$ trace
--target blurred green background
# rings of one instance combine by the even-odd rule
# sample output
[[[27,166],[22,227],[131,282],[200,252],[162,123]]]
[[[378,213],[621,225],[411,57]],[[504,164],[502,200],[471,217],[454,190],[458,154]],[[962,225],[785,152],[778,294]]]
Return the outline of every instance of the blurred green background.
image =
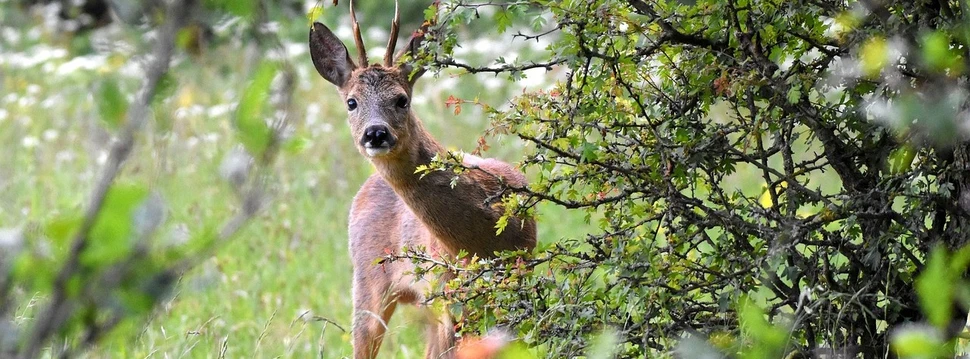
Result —
[[[273,201],[230,242],[180,280],[172,297],[145,322],[128,322],[87,357],[173,358],[190,357],[337,357],[350,355],[350,265],[347,251],[346,220],[351,198],[373,168],[356,150],[345,123],[346,113],[333,87],[314,72],[306,50],[307,14],[316,3],[296,3],[269,9],[266,30],[279,36],[285,56],[253,41],[243,21],[223,15],[196,14],[213,27],[199,30],[203,35],[185,40],[172,65],[173,85],[153,107],[153,121],[136,138],[137,145],[118,182],[147,183],[163,197],[168,216],[156,240],[159,246],[179,246],[194,234],[219,225],[239,209],[235,193],[219,172],[225,158],[240,146],[231,129],[234,107],[254,68],[263,57],[290,62],[298,75],[288,134],[292,140],[275,163],[270,188]],[[52,6],[29,7],[7,0],[0,2],[0,228],[35,228],[54,219],[82,212],[106,157],[113,132],[102,120],[97,97],[106,81],[117,81],[123,95],[132,100],[141,83],[143,54],[148,53],[151,25],[117,22],[86,31],[64,31]],[[477,107],[465,104],[460,114],[444,104],[449,95],[500,107],[518,92],[549,87],[563,72],[536,70],[517,83],[487,75],[426,74],[415,88],[414,108],[432,134],[447,147],[471,151],[489,124]],[[391,323],[381,354],[386,358],[423,358],[422,310],[411,307],[400,310]],[[473,40],[476,29],[465,29],[469,42],[456,51],[464,60],[486,64],[500,54],[509,58],[543,52],[544,45],[513,40],[510,33]],[[357,8],[372,62],[381,58],[393,9],[384,1],[358,1]],[[590,230],[582,214],[548,206],[539,208],[540,239],[547,244],[565,236],[578,237]],[[346,41],[351,40],[345,1],[335,8],[327,1],[321,19]],[[490,137],[486,156],[517,162],[523,147],[514,138]],[[419,25],[427,3],[404,1],[401,42]],[[42,298],[33,298],[14,310],[18,324],[28,323]]]

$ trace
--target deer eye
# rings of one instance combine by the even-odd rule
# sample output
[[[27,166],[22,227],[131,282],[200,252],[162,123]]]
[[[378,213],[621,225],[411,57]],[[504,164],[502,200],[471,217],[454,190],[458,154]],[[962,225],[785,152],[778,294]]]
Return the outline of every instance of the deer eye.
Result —
[[[395,105],[399,108],[404,109],[408,108],[409,104],[407,96],[401,95],[397,97]]]
[[[357,107],[357,102],[355,99],[351,98],[352,99],[348,99],[347,102],[348,110],[351,111],[355,110]]]

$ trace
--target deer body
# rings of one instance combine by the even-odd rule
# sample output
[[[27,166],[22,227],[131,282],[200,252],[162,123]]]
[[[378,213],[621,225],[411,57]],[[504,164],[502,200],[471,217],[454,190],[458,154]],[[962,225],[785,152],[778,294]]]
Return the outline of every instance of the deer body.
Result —
[[[348,109],[348,121],[359,151],[378,169],[361,187],[352,204],[349,222],[350,252],[354,267],[353,282],[354,319],[353,340],[355,358],[374,358],[378,352],[386,326],[398,303],[417,303],[428,289],[427,282],[413,278],[414,264],[406,261],[393,261],[380,265],[375,262],[389,254],[399,254],[408,248],[423,248],[433,255],[455,256],[460,250],[482,257],[492,257],[496,251],[533,248],[537,239],[534,220],[510,219],[504,231],[496,235],[495,224],[505,211],[500,205],[489,201],[509,186],[518,187],[527,185],[524,175],[512,166],[497,160],[465,155],[464,164],[473,169],[462,173],[452,188],[453,173],[437,171],[422,176],[415,173],[416,167],[429,164],[434,156],[447,152],[425,129],[409,105],[413,82],[418,76],[407,63],[396,67],[387,55],[384,65],[367,66],[355,20],[354,21],[361,67],[352,61],[346,48],[325,25],[315,23],[310,33],[311,56],[318,72],[336,86]],[[454,335],[452,319],[446,313],[443,317],[427,325],[427,358],[453,358]],[[415,35],[405,52],[413,51],[423,36]],[[389,45],[388,53],[393,53],[393,46]]]

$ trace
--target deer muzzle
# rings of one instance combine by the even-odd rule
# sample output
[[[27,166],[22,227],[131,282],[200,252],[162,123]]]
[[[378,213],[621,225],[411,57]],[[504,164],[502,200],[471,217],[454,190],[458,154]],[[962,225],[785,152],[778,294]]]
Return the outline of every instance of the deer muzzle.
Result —
[[[367,155],[371,157],[387,154],[393,148],[396,143],[396,139],[390,132],[387,126],[383,125],[371,125],[366,128],[359,144],[364,148]]]

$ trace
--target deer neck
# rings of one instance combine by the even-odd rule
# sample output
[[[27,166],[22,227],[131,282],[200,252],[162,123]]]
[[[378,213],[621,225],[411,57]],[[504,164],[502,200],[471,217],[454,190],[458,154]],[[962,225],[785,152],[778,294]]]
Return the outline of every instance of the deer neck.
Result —
[[[445,149],[426,132],[419,123],[410,138],[399,140],[399,145],[408,145],[393,156],[370,158],[380,175],[436,239],[435,243],[439,244],[453,256],[462,250],[483,257],[492,255],[495,251],[519,248],[531,248],[535,242],[534,224],[520,227],[514,218],[500,236],[495,233],[495,225],[504,210],[484,204],[486,196],[496,189],[488,187],[488,180],[482,180],[483,176],[474,172],[463,173],[456,182],[453,171],[434,171],[416,175],[415,170],[420,166],[429,164],[436,155],[445,154]]]
[[[382,177],[415,215],[445,247],[450,252],[457,253],[458,249],[468,249],[477,254],[489,252],[476,250],[472,241],[477,233],[492,233],[493,222],[484,224],[487,229],[482,231],[467,225],[457,225],[453,222],[456,218],[455,213],[467,213],[475,210],[475,202],[468,199],[464,193],[470,189],[460,185],[454,188],[450,185],[455,175],[450,171],[432,171],[428,173],[414,173],[419,166],[429,164],[436,155],[443,154],[447,151],[419,125],[413,136],[404,141],[410,145],[396,156],[371,159]]]
[[[372,158],[372,162],[385,180],[402,196],[407,192],[421,189],[419,179],[422,175],[414,173],[419,166],[428,165],[437,154],[446,152],[444,148],[426,131],[419,121],[415,119],[416,125],[413,132],[406,141],[402,141],[406,147],[395,156],[387,157]],[[437,171],[427,175],[433,175]]]

